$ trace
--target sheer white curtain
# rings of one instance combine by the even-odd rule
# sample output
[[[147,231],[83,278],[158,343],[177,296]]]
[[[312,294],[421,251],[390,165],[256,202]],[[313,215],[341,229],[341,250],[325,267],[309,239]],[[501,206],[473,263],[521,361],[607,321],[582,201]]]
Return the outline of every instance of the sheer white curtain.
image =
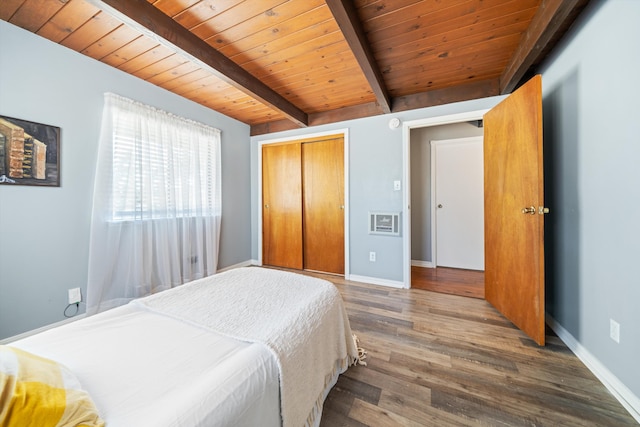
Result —
[[[91,230],[87,295],[87,313],[91,314],[121,305],[135,298],[154,293],[215,273],[217,268],[221,214],[220,130],[216,129],[107,92],[105,97],[95,183]]]

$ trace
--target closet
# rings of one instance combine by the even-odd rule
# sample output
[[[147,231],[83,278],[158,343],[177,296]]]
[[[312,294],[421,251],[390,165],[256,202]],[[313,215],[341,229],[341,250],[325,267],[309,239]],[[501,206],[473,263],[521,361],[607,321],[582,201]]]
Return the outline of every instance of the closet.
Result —
[[[344,135],[332,135],[284,143],[268,144],[262,146],[262,176],[263,264],[273,266],[340,274],[344,274]]]

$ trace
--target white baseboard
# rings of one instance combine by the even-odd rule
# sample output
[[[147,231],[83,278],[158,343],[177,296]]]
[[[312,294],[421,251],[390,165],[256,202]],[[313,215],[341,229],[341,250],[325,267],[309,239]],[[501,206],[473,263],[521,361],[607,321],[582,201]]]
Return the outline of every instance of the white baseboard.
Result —
[[[404,283],[399,281],[394,281],[390,280],[371,277],[354,275],[350,275],[349,277],[344,279],[358,282],[384,286],[396,288],[405,288]]]
[[[0,340],[0,345],[3,345],[31,336],[62,325],[73,322],[85,317],[87,313],[83,313],[67,319],[51,324],[10,337]]]
[[[220,273],[226,271],[238,268],[245,267],[253,265],[258,265],[256,260],[248,260],[229,266],[225,267],[216,271],[216,273]]]
[[[415,260],[411,260],[411,265],[414,266],[428,268],[435,268],[435,265],[430,261]]]
[[[636,420],[640,423],[640,399],[592,354],[565,329],[550,316],[546,316],[547,323],[567,346],[602,383]]]

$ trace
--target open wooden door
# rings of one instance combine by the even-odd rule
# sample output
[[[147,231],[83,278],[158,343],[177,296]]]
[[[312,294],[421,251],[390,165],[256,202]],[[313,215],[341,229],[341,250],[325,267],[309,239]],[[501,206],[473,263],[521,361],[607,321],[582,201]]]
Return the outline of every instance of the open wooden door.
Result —
[[[542,132],[542,109],[541,76],[537,75],[484,115],[485,236],[485,299],[541,346],[545,344],[544,247],[544,214]]]

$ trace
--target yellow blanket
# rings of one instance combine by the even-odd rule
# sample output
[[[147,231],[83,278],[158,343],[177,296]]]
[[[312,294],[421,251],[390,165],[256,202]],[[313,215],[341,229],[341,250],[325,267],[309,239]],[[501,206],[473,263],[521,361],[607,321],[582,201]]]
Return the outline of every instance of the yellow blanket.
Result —
[[[92,427],[105,425],[89,396],[81,387],[79,382],[70,370],[54,361],[40,357],[10,346],[0,346],[0,427],[26,427],[30,426],[47,427],[78,426]]]

